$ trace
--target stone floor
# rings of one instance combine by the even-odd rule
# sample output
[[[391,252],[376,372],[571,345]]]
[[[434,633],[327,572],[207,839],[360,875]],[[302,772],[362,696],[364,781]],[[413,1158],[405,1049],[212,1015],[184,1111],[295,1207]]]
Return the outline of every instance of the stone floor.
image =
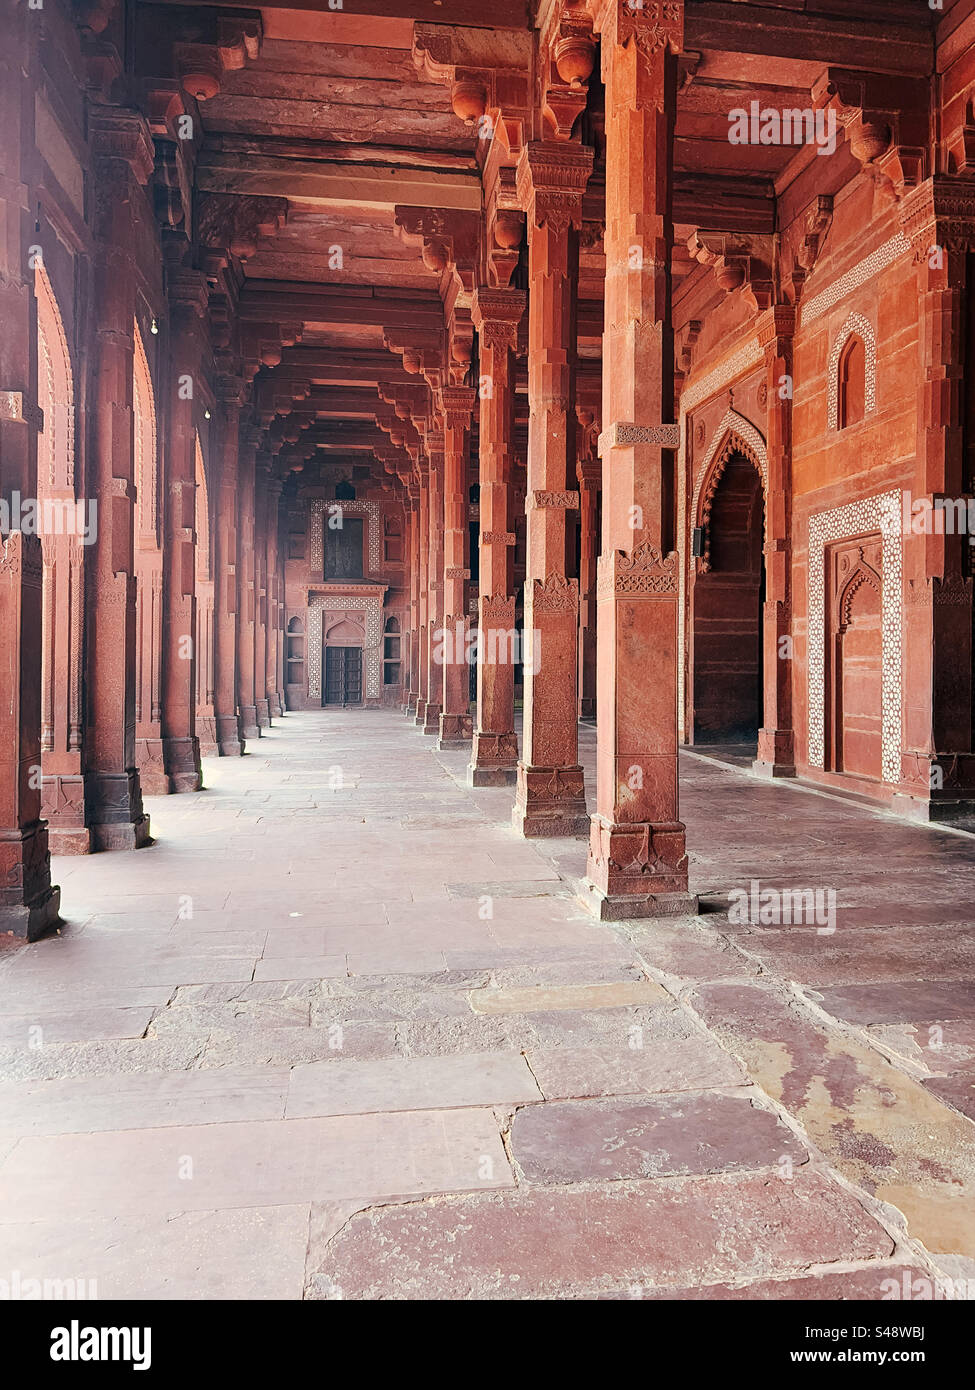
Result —
[[[689,754],[683,758],[685,816],[702,916],[687,921],[600,926],[576,906],[571,885],[585,869],[584,841],[524,842],[510,830],[511,790],[468,790],[465,754],[441,753],[396,712],[288,715],[245,759],[208,762],[206,792],[148,802],[157,843],[146,851],[56,862],[67,924],[59,938],[0,950],[0,1276],[95,1279],[99,1298],[890,1298],[903,1279],[975,1278],[975,845],[970,837],[910,825],[830,796],[765,782]],[[836,929],[729,921],[729,895],[755,881],[766,888],[835,890]],[[592,766],[594,730],[582,728],[584,754]]]

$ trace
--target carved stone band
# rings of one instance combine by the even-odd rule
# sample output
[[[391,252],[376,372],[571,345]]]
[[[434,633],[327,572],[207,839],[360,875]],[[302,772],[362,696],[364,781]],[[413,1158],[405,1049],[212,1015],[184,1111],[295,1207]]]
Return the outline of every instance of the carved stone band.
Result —
[[[457,568],[445,568],[445,580],[467,580],[471,578],[470,569]]]
[[[677,423],[652,426],[643,426],[622,422],[616,422],[609,426],[598,436],[598,451],[601,457],[610,449],[642,444],[649,444],[668,449],[677,449],[679,445],[680,428]]]
[[[515,533],[505,532],[484,532],[481,536],[481,541],[485,543],[491,543],[502,544],[508,546],[514,546],[516,543],[516,537]]]
[[[580,507],[579,492],[533,491],[526,495],[526,512],[535,509],[547,508],[576,509]]]

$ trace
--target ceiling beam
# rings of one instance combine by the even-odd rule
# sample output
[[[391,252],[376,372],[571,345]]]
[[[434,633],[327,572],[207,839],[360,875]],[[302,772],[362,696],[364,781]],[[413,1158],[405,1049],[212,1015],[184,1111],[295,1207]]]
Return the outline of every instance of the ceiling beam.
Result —
[[[726,52],[808,60],[811,54],[825,66],[841,66],[862,71],[924,75],[932,72],[934,56],[932,20],[937,13],[921,3],[909,7],[898,0],[884,0],[883,8],[875,4],[830,4],[825,12],[750,3],[730,3],[726,0],[688,0],[685,12],[684,42],[686,50]]]

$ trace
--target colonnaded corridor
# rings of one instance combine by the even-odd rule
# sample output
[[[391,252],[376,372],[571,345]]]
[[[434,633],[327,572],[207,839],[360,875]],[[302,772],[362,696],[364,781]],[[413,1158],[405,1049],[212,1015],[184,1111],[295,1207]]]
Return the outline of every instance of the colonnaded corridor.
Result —
[[[8,947],[1,958],[0,1266],[97,1280],[98,1298],[620,1298],[889,1299],[920,1278],[942,1293],[975,1272],[975,989],[975,869],[969,836],[901,823],[881,812],[683,755],[683,806],[701,917],[613,926],[596,923],[573,896],[585,868],[585,840],[524,841],[511,828],[512,789],[468,789],[465,751],[439,751],[396,711],[291,713],[239,759],[207,760],[204,792],[149,800],[156,845],[140,853],[58,860],[65,923],[59,936]],[[775,885],[831,887],[838,907],[827,924],[767,927],[728,920],[734,892]],[[584,723],[579,738],[591,773],[594,731]]]

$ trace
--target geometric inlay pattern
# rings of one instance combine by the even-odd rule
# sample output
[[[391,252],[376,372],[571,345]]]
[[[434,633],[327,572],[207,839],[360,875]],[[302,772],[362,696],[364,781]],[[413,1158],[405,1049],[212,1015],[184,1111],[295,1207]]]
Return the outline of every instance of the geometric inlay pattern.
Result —
[[[830,355],[827,379],[828,405],[828,427],[832,430],[838,429],[838,375],[840,358],[845,347],[851,337],[856,336],[863,341],[865,352],[865,415],[876,410],[876,372],[877,360],[876,337],[871,323],[861,314],[852,311],[835,340]]]
[[[315,558],[324,556],[324,514],[326,506],[353,514],[363,514],[368,518],[367,527],[368,568],[370,573],[379,574],[382,567],[381,547],[382,515],[380,504],[374,501],[337,500],[332,502],[322,498],[312,498],[310,504],[310,552],[313,569],[317,568]]]
[[[869,255],[842,276],[835,280],[821,293],[805,302],[801,311],[801,327],[807,326],[846,296],[869,281],[877,274],[891,265],[904,254],[911,250],[911,243],[903,232],[898,232],[896,236]]]
[[[321,699],[321,661],[323,618],[323,610],[363,610],[365,625],[365,695],[369,698],[379,698],[381,694],[382,662],[382,592],[374,596],[314,595],[309,598],[308,624],[308,695]]]
[[[882,777],[885,782],[899,782],[901,771],[902,673],[902,565],[901,492],[892,491],[809,517],[808,719],[809,766],[825,769],[825,701],[826,603],[825,548],[830,543],[878,530],[882,536]]]

